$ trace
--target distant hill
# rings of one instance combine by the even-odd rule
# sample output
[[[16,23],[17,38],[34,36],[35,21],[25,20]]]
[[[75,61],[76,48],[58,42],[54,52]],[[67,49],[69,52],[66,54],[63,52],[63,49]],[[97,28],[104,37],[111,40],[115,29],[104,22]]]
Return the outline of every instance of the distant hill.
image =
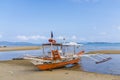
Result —
[[[40,46],[42,44],[37,44],[26,42],[12,42],[4,41],[0,41],[0,46]],[[91,44],[89,45],[93,44],[91,45],[96,44],[120,44],[120,43],[116,43],[104,42],[78,42],[76,43],[88,45]]]
[[[92,44],[120,44],[119,42],[77,42],[80,44],[87,44],[85,45]]]
[[[39,46],[41,44],[37,44],[26,42],[12,42],[4,41],[0,41],[0,46]]]
[[[86,44],[120,44],[119,42],[89,42]]]

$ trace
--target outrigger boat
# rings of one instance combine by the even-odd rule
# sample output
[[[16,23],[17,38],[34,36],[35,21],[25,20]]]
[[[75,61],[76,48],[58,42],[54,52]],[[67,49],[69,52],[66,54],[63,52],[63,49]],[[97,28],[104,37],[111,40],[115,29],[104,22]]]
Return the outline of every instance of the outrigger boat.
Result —
[[[43,70],[51,70],[51,69],[63,67],[69,64],[76,64],[80,61],[81,57],[87,57],[95,61],[97,62],[95,63],[99,63],[104,62],[109,60],[111,58],[105,58],[102,56],[98,55],[94,55],[84,54],[84,51],[83,50],[81,51],[76,50],[82,45],[80,44],[78,44],[74,42],[64,43],[66,42],[62,43],[57,43],[53,38],[53,33],[51,33],[51,38],[48,40],[49,42],[50,43],[42,44],[43,56],[41,57],[32,57],[28,56],[23,58],[27,59],[31,59],[31,61],[38,69]],[[104,60],[98,61],[96,61],[98,60],[92,57],[93,56],[97,56],[103,59]]]
[[[67,53],[63,52],[62,53],[62,48],[67,47],[68,49],[68,44],[66,47],[66,45],[55,43],[57,44],[44,44],[41,46],[46,47],[50,47],[51,51],[52,52],[48,52],[48,56],[46,56],[39,58],[33,59],[31,62],[35,65],[41,70],[47,70],[61,67],[65,66],[69,64],[75,64],[79,62],[80,58],[80,57],[77,56],[80,55],[81,55],[85,52],[83,51],[82,51],[79,53],[78,54],[72,53],[71,54],[69,53],[67,54],[70,54],[71,55],[66,55]]]

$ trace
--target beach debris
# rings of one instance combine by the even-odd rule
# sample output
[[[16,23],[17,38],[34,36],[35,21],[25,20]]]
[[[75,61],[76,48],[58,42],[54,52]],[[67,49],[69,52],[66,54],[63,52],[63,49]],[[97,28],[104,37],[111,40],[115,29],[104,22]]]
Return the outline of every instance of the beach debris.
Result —
[[[67,71],[65,74],[69,74]]]
[[[11,60],[24,60],[24,58],[14,58]]]
[[[9,72],[12,76],[14,72],[12,71],[8,71],[8,74]]]

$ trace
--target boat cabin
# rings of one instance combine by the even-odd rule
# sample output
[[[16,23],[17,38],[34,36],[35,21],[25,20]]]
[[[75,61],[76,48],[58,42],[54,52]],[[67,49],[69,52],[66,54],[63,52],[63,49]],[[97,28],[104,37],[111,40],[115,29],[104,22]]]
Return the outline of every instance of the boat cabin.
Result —
[[[69,43],[62,43],[64,44],[58,43],[52,44],[50,43],[46,44],[42,44],[43,51],[43,55],[47,57],[53,57],[53,51],[56,51],[57,50],[60,55],[60,56],[64,56],[71,55],[78,53],[79,50],[80,52],[79,48],[80,50],[79,46],[80,48],[81,44],[73,43],[75,42],[71,42]]]

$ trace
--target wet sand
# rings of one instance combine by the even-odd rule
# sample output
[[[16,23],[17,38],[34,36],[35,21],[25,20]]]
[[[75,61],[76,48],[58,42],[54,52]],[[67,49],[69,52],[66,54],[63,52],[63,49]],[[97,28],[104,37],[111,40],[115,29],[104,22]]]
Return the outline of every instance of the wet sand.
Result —
[[[31,61],[25,60],[12,60],[8,61],[0,61],[0,80],[120,80],[120,76],[110,75],[106,74],[102,74],[87,72],[74,70],[64,69],[57,69],[50,71],[40,71],[31,63],[29,62]],[[39,46],[26,46],[22,47],[10,47],[0,48],[0,51],[5,51],[22,50],[34,50],[41,49],[41,47]],[[96,51],[88,52],[92,54],[96,53],[100,53],[111,54],[109,53],[115,54],[119,54],[120,52],[120,50],[104,50],[100,51]]]
[[[0,52],[5,51],[14,51],[27,50],[38,50],[42,48],[41,46],[15,46],[13,47],[9,46],[7,47],[0,47]]]
[[[0,61],[0,80],[120,80],[120,76],[111,75],[103,74],[94,73],[79,71],[68,70],[62,69],[57,69],[50,71],[39,71],[33,64],[28,61],[30,60],[11,60],[9,61]]]
[[[120,54],[120,50],[97,50],[99,51],[95,50],[97,51],[91,51],[87,53],[92,54],[101,53],[104,54]]]
[[[8,46],[9,47],[0,47],[0,52],[7,51],[15,51],[28,50],[38,50],[42,49],[42,46],[18,46],[14,47],[16,46],[12,47]],[[93,54],[99,53],[108,54],[120,54],[120,50],[98,50],[94,51],[91,51],[86,53]]]

